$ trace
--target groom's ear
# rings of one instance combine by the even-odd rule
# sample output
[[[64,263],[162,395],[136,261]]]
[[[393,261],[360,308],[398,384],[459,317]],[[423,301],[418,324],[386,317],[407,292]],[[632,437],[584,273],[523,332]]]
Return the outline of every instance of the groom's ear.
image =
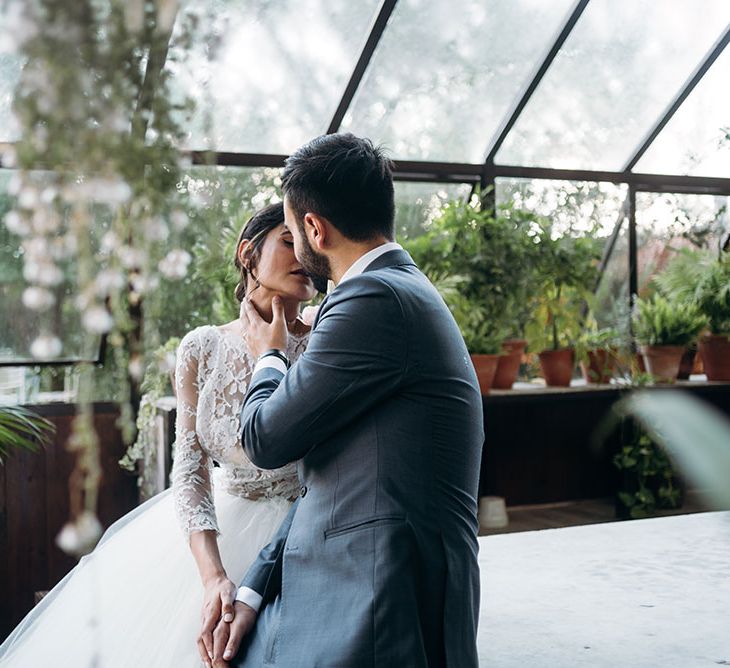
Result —
[[[304,215],[304,231],[311,246],[321,251],[325,248],[329,240],[329,222],[323,217],[314,213],[309,212]]]

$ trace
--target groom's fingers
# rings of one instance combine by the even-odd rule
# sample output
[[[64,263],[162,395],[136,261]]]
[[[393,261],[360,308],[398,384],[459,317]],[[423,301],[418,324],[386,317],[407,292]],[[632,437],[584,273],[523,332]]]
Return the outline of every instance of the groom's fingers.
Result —
[[[257,613],[247,605],[239,602],[236,606],[236,615],[234,621],[230,626],[230,634],[223,656],[224,659],[229,660],[233,658],[239,650],[242,640],[252,629],[256,621]]]
[[[247,300],[244,300],[244,311],[249,323],[257,323],[263,322],[263,320],[258,312],[251,302]]]
[[[272,325],[278,326],[282,326],[285,320],[285,316],[284,307],[280,296],[277,295],[272,298],[272,312],[273,316],[272,321]]]

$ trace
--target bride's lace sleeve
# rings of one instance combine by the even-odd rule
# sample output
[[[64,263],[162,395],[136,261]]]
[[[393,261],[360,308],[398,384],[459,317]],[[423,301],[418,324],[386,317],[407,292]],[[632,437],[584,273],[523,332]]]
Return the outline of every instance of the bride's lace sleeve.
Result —
[[[206,452],[201,447],[196,431],[199,382],[198,374],[201,352],[199,333],[194,331],[187,334],[181,342],[177,352],[175,380],[177,400],[175,455],[171,474],[173,495],[178,519],[187,537],[193,531],[211,530],[219,531],[213,501],[211,482],[212,461]]]

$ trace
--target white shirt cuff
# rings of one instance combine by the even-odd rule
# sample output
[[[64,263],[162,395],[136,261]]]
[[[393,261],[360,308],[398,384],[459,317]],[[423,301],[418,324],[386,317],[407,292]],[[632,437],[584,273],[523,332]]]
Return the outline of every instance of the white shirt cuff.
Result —
[[[269,355],[258,361],[254,368],[252,376],[256,374],[259,371],[266,368],[273,368],[278,370],[285,374],[287,370],[285,363],[278,357],[274,355]]]
[[[250,588],[244,586],[239,588],[235,600],[243,603],[254,609],[258,614],[262,601],[262,596]]]

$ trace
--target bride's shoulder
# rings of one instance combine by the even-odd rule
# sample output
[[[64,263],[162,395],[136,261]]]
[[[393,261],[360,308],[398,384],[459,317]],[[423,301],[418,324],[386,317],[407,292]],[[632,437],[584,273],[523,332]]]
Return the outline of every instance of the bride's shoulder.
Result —
[[[197,353],[218,336],[218,328],[211,325],[202,325],[187,332],[183,337],[180,342],[178,350],[185,353]]]

